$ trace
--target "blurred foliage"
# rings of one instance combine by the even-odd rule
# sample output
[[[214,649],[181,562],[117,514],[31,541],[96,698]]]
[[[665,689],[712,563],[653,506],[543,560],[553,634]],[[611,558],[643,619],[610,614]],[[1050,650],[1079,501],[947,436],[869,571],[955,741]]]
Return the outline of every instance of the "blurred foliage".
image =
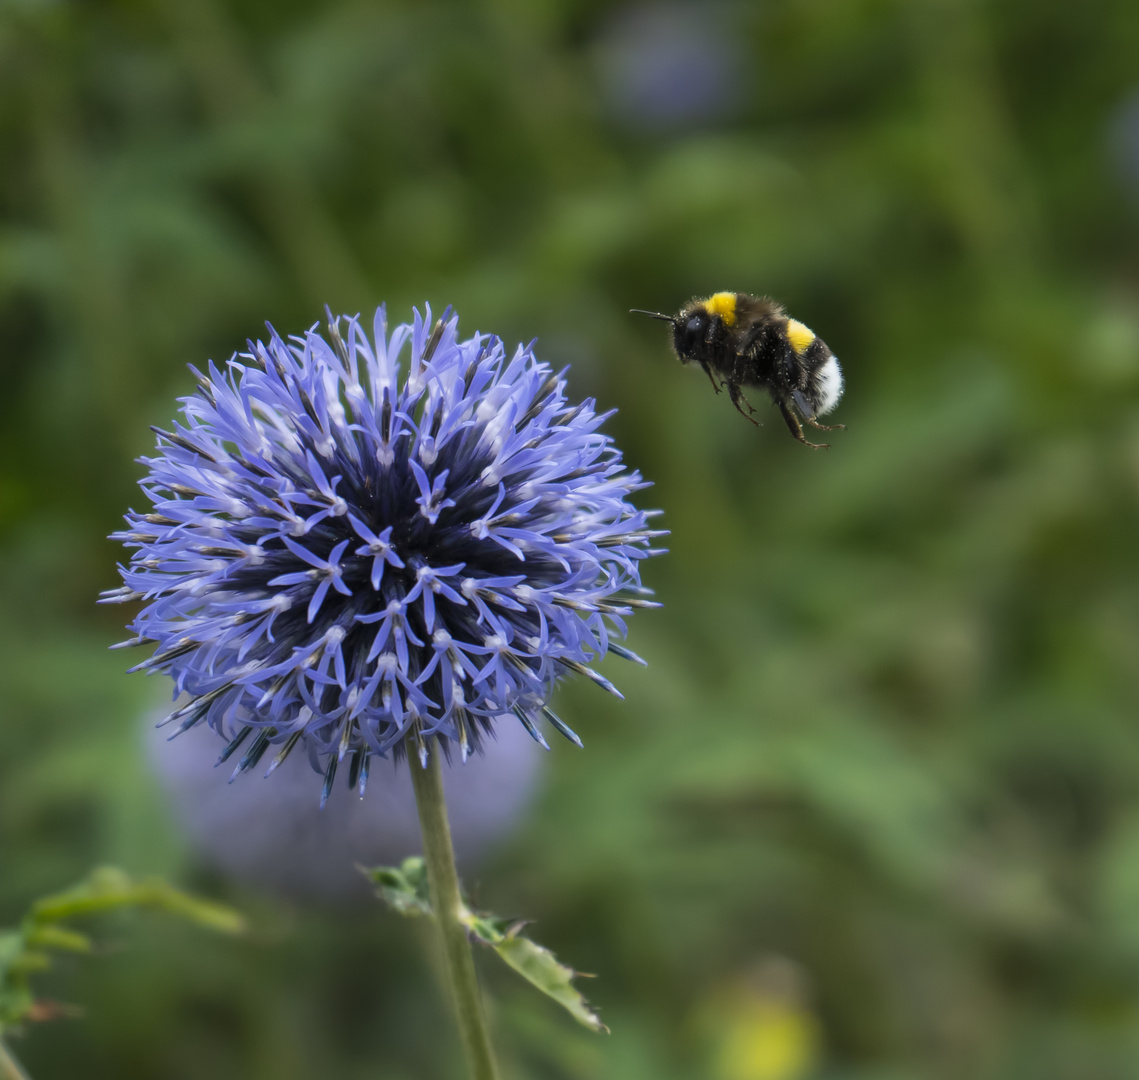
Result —
[[[55,1019],[66,1014],[66,1006],[36,998],[31,986],[31,977],[50,969],[53,953],[91,953],[93,945],[90,937],[66,924],[73,920],[88,915],[138,907],[153,908],[176,914],[208,929],[233,934],[244,930],[243,919],[231,909],[181,892],[160,879],[134,881],[116,868],[100,867],[71,889],[36,901],[17,928],[0,931],[0,1034],[26,1021]]]
[[[394,3],[237,0],[2,0],[0,49],[0,924],[92,862],[107,860],[228,893],[181,851],[143,762],[136,730],[150,689],[104,649],[122,630],[92,597],[116,582],[108,534],[137,494],[135,464],[191,385],[184,363],[225,358],[268,319],[292,332],[335,310],[454,303],[466,327],[539,342],[540,356],[572,364],[571,389],[621,409],[609,427],[666,512],[673,553],[647,569],[666,607],[635,619],[631,642],[650,669],[619,668],[623,704],[574,683],[557,704],[587,748],[556,747],[549,790],[517,841],[471,885],[476,903],[540,919],[542,941],[600,977],[590,990],[614,1034],[598,1039],[486,965],[504,1066],[511,1077],[680,1080],[713,1075],[749,1006],[710,1010],[759,964],[795,965],[801,1051],[753,1050],[754,1059],[827,1080],[1117,1080],[1135,1076],[1139,1036],[1139,178],[1125,169],[1139,134],[1115,118],[1136,91],[1139,9],[1131,0],[877,0],[766,0],[702,8],[747,55],[749,77],[720,119],[640,127],[597,74],[619,8],[586,0]],[[17,1048],[35,1077],[431,1078],[458,1075],[457,1045],[406,922],[296,910],[258,900],[258,935],[235,946],[167,930],[98,966],[67,972],[68,997],[90,1003],[86,1019],[35,1030]],[[845,364],[849,386],[830,453],[811,453],[788,438],[774,412],[758,433],[670,356],[660,325],[626,315],[723,288],[770,292],[824,336]]]

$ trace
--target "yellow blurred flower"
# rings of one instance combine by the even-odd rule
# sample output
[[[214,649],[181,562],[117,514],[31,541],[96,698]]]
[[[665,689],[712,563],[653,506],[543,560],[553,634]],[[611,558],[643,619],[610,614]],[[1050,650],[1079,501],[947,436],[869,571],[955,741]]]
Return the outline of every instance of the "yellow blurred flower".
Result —
[[[713,1076],[718,1080],[801,1080],[812,1072],[820,1059],[821,1037],[820,1026],[806,999],[804,974],[798,966],[784,958],[770,957],[763,960],[751,971],[716,991],[699,1011],[699,1025],[709,1040],[712,1057]]]

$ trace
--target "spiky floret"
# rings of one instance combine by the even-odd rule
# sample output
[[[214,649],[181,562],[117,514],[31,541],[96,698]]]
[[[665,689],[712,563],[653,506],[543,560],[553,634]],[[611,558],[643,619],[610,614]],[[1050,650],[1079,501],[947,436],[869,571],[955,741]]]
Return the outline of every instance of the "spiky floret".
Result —
[[[613,684],[588,666],[607,651],[638,659],[610,638],[625,635],[625,615],[650,604],[638,570],[658,535],[628,497],[646,484],[623,464],[590,400],[572,406],[565,397],[565,380],[521,346],[508,358],[500,338],[479,334],[462,341],[450,310],[431,328],[430,311],[388,331],[382,306],[370,340],[357,319],[329,318],[327,339],[314,328],[286,342],[273,331],[220,369],[211,362],[171,432],[161,430],[142,485],[153,512],[127,514],[128,529],[113,535],[135,551],[121,573],[125,586],[104,594],[103,602],[144,601],[126,645],[155,643],[154,655],[131,670],[166,671],[189,701],[166,718],[178,734],[204,720],[228,740],[221,761],[241,753],[234,774],[251,769],[271,751],[270,772],[301,742],[325,777],[325,800],[339,764],[349,757],[349,783],[364,790],[372,755],[427,754],[431,739],[467,757],[499,718],[512,714],[542,743],[540,715],[576,743],[577,739],[546,705],[553,685],[566,672],[578,672],[616,694]],[[409,352],[407,376],[399,375],[404,349]]]

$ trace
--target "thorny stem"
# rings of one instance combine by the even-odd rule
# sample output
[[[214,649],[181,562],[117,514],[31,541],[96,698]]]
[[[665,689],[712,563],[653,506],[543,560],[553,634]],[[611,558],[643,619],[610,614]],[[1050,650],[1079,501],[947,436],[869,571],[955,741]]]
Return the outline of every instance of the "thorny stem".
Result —
[[[30,1080],[26,1072],[18,1061],[8,1048],[4,1041],[0,1037],[0,1076],[5,1080]]]
[[[479,992],[471,947],[466,931],[459,918],[462,903],[443,791],[440,755],[437,751],[430,754],[426,765],[421,767],[414,754],[409,755],[409,765],[412,776],[421,830],[430,895],[442,941],[447,982],[450,986],[464,1051],[474,1080],[498,1080],[498,1072],[493,1054]]]

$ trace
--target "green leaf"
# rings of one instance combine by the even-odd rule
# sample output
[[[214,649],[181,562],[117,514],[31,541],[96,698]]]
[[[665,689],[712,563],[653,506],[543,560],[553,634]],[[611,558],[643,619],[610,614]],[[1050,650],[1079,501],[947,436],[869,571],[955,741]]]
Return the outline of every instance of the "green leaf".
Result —
[[[521,933],[524,923],[505,920],[488,913],[474,912],[464,904],[458,918],[473,939],[490,948],[508,965],[533,985],[564,1008],[580,1023],[594,1031],[609,1031],[572,983],[573,979],[582,974],[559,962],[551,951],[529,939]],[[376,887],[377,896],[402,915],[413,917],[433,916],[424,861],[419,857],[409,857],[398,867],[360,868]]]
[[[244,919],[231,909],[179,891],[161,879],[151,878],[135,881],[115,868],[103,867],[95,870],[82,882],[67,891],[42,899],[33,905],[29,917],[34,924],[40,925],[78,916],[124,907],[152,907],[171,912],[208,928],[227,933],[240,933],[244,928]]]
[[[24,934],[24,940],[28,946],[81,953],[86,953],[91,951],[91,940],[87,935],[53,924],[34,926]]]
[[[179,891],[161,879],[153,878],[136,881],[116,868],[97,868],[85,879],[72,888],[35,902],[18,928],[0,932],[0,1032],[33,1016],[37,1002],[30,984],[30,976],[51,966],[51,952],[87,953],[92,949],[89,936],[60,924],[67,920],[119,908],[151,907],[167,911],[218,932],[237,933],[244,929],[244,919],[231,909]]]
[[[376,886],[376,895],[399,913],[406,916],[433,916],[428,889],[425,863],[420,856],[406,858],[398,867],[359,868]]]
[[[545,994],[561,1005],[580,1023],[595,1031],[609,1031],[572,983],[574,978],[583,974],[559,962],[551,951],[520,934],[524,923],[515,923],[504,931],[500,928],[498,920],[467,912],[463,922],[477,939],[488,945],[512,968]]]

